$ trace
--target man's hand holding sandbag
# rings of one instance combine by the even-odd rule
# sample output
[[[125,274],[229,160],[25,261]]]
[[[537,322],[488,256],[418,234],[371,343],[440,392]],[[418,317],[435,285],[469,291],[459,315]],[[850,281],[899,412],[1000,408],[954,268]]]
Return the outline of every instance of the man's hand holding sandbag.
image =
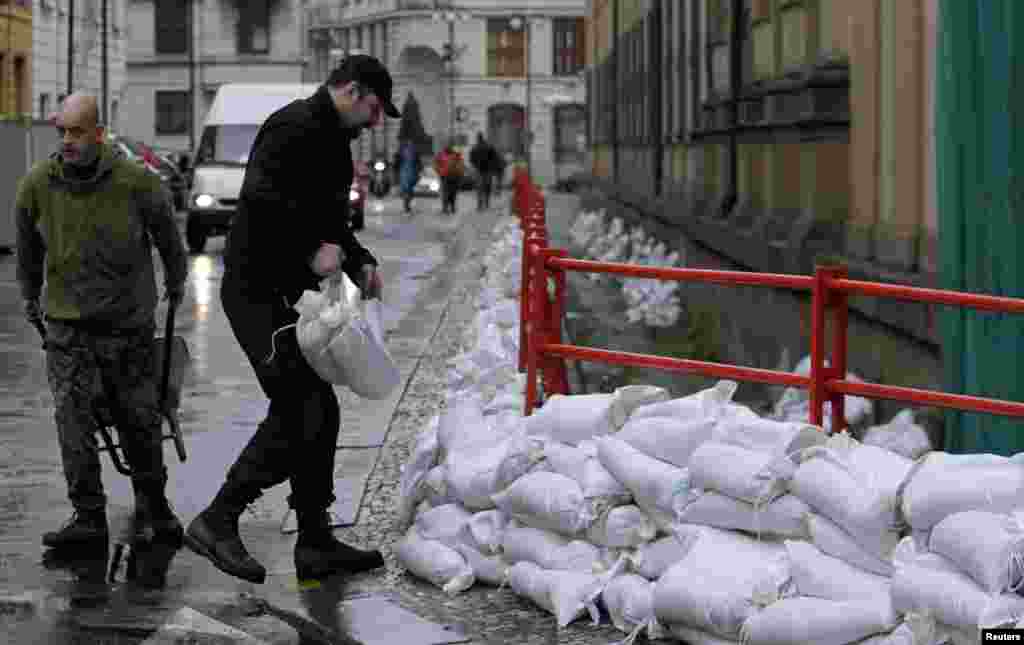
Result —
[[[326,277],[339,271],[345,256],[340,245],[329,243],[322,243],[318,250],[313,256],[310,265],[315,274],[321,277]]]
[[[362,280],[360,286],[363,299],[381,299],[382,295],[382,281],[376,267],[371,264],[367,264],[362,267]]]

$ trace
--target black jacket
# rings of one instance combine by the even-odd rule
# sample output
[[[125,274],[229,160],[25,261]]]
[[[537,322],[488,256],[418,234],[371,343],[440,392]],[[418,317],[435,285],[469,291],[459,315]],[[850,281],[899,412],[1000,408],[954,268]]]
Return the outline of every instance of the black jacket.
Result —
[[[344,127],[326,88],[322,85],[312,97],[295,101],[270,116],[259,130],[250,153],[238,208],[229,236],[225,258],[225,275],[247,290],[280,293],[294,303],[305,289],[317,290],[320,279],[310,268],[310,260],[321,244],[326,242],[341,245],[345,254],[343,269],[357,284],[363,264],[377,264],[376,259],[354,236],[349,225],[349,196],[354,170],[350,144],[358,133]]]

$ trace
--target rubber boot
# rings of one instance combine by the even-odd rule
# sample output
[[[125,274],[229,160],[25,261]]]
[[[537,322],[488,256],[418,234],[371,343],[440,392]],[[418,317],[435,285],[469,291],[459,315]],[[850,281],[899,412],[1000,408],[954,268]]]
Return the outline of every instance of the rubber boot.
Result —
[[[297,511],[299,524],[299,536],[295,547],[294,556],[297,577],[300,581],[309,580],[318,580],[339,574],[355,574],[376,569],[384,565],[383,555],[377,550],[361,550],[348,545],[336,539],[331,530],[328,516],[324,508],[305,511]]]
[[[238,521],[246,506],[259,497],[261,491],[250,489],[228,482],[221,489],[209,507],[197,516],[189,525],[184,537],[185,544],[193,551],[209,559],[214,566],[229,575],[258,584],[265,583],[266,569],[248,553],[239,535]]]
[[[179,545],[183,536],[183,526],[175,515],[165,492],[167,479],[165,471],[162,475],[146,477],[142,476],[133,477],[132,481],[135,498],[134,522],[136,539],[142,542],[151,542],[157,539]]]
[[[106,542],[109,538],[109,533],[105,509],[101,508],[93,510],[75,510],[72,516],[60,530],[43,533],[42,542],[44,546],[55,549],[60,549]]]

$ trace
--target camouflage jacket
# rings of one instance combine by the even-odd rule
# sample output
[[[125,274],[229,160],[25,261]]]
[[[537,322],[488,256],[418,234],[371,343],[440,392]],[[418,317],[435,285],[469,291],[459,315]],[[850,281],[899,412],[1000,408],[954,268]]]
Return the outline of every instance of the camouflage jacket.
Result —
[[[45,282],[44,312],[51,319],[69,322],[98,323],[103,329],[128,329],[153,324],[157,297],[152,245],[158,249],[165,268],[165,285],[168,290],[182,292],[187,273],[187,256],[173,218],[170,196],[157,177],[113,152],[109,146],[102,145],[96,173],[82,181],[66,174],[59,153],[35,165],[19,184],[15,203],[17,228],[17,276],[24,299],[39,299]]]

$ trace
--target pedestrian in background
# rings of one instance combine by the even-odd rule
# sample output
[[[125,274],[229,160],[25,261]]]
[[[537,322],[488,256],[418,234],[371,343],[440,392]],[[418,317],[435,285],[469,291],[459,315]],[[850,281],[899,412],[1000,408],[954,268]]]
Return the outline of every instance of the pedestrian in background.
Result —
[[[170,194],[155,175],[118,155],[105,142],[96,97],[75,92],[65,99],[55,119],[61,150],[35,165],[21,181],[16,194],[17,246],[17,275],[29,322],[45,332],[47,377],[54,397],[55,417],[64,474],[74,514],[62,529],[43,534],[43,545],[56,548],[108,540],[109,535],[99,457],[95,442],[97,406],[108,409],[132,473],[136,538],[166,537],[180,542],[182,529],[165,496],[167,476],[161,444],[161,417],[154,365],[155,311],[158,298],[152,249],[155,244],[164,266],[165,297],[177,303],[182,299],[187,272],[187,256],[174,220]],[[44,304],[40,302],[44,280],[46,285]]]
[[[470,152],[470,162],[476,170],[478,177],[477,194],[479,211],[489,208],[493,182],[500,166],[499,153],[490,143],[486,141],[482,133],[478,133],[476,143]]]
[[[405,140],[400,143],[398,154],[399,172],[399,185],[403,200],[405,214],[411,213],[411,204],[419,177],[422,171],[422,163],[415,145],[412,141]]]
[[[317,291],[320,280],[342,270],[360,287],[365,298],[379,298],[382,288],[375,257],[362,246],[350,229],[348,192],[355,172],[350,144],[364,129],[378,125],[383,115],[400,116],[392,101],[392,78],[379,59],[364,55],[349,55],[310,98],[297,100],[268,117],[253,144],[225,254],[221,298],[229,323],[270,403],[267,415],[228,472],[225,481],[211,504],[190,523],[185,536],[186,544],[227,574],[257,583],[265,582],[266,569],[247,552],[240,538],[238,524],[241,513],[268,488],[289,481],[291,492],[287,502],[297,515],[299,533],[293,556],[299,579],[317,579],[337,573],[358,573],[384,565],[379,550],[364,551],[340,542],[333,535],[328,510],[334,501],[335,454],[340,423],[339,402],[331,384],[319,377],[301,353],[293,326],[299,317],[293,307],[305,290]]]
[[[454,214],[456,210],[457,193],[464,174],[464,162],[461,154],[456,148],[452,139],[445,148],[435,157],[434,168],[440,178],[442,203],[442,214]]]

